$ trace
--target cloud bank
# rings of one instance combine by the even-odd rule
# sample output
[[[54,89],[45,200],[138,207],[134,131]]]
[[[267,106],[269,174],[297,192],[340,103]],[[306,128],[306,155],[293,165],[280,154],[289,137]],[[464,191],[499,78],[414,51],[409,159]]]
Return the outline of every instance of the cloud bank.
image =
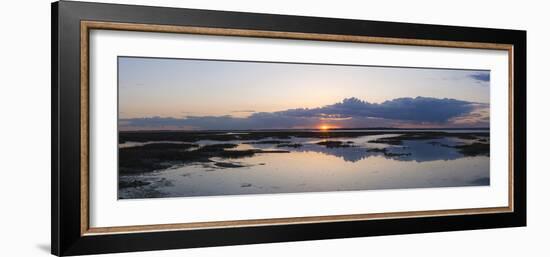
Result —
[[[447,98],[415,97],[417,98],[399,98],[379,103],[371,103],[355,98],[347,98],[340,102],[316,108],[301,108],[272,112],[259,112],[253,113],[246,117],[222,116],[188,116],[183,118],[163,117],[150,117],[127,119],[121,119],[119,125],[121,130],[151,130],[174,129],[194,130],[279,129],[306,128],[315,128],[322,124],[344,128],[395,127],[488,127],[489,123],[488,112],[489,105]]]
[[[479,72],[481,73],[477,73],[470,75],[471,78],[480,82],[489,82],[490,80],[490,73],[488,72]]]

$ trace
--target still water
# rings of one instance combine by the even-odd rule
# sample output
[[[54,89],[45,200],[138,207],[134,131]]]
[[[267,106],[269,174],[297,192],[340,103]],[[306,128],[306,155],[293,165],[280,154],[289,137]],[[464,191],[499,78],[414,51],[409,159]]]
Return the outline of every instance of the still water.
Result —
[[[285,193],[363,190],[428,188],[433,187],[489,186],[489,155],[466,155],[451,146],[469,144],[476,140],[450,137],[422,140],[404,140],[400,145],[370,142],[378,139],[396,136],[398,133],[389,132],[381,135],[370,135],[350,138],[340,137],[336,139],[352,146],[349,147],[330,147],[319,143],[326,140],[315,138],[301,138],[293,137],[291,141],[301,146],[291,146],[235,140],[229,142],[225,141],[205,140],[194,142],[200,146],[224,143],[238,144],[235,150],[251,149],[276,150],[280,152],[259,153],[249,157],[231,159],[215,157],[206,162],[176,164],[166,169],[141,174],[119,176],[120,181],[140,181],[141,186],[119,188],[119,199],[142,198],[202,196]],[[133,147],[155,142],[126,142],[119,147]]]

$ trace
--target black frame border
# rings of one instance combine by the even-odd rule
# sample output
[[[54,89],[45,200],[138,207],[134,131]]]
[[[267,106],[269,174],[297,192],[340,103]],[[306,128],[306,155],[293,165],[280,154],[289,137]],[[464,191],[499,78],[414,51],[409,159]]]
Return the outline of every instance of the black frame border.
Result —
[[[448,231],[526,226],[526,31],[464,27],[356,20],[204,10],[62,1],[52,3],[52,29],[51,48],[52,132],[51,192],[52,196],[51,217],[51,252],[56,255],[73,255],[169,249],[323,239]],[[480,214],[338,222],[226,228],[81,236],[80,225],[80,45],[80,24],[81,20],[223,28],[380,37],[511,44],[514,48],[513,65],[513,125],[514,211],[506,213]]]

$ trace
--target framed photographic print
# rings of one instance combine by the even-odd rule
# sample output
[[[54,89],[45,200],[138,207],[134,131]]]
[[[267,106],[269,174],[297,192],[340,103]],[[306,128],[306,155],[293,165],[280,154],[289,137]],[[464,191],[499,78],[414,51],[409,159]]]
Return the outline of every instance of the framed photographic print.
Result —
[[[60,1],[52,6],[52,254],[71,255],[383,235],[524,226],[526,222],[526,31],[293,16]]]

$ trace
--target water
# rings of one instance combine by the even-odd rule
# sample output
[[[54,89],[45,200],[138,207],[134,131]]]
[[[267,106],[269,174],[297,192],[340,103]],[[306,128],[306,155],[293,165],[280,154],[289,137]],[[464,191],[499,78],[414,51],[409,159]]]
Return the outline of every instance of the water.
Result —
[[[183,164],[175,164],[169,168],[141,174],[120,176],[120,181],[142,181],[144,185],[119,189],[119,198],[138,198],[260,194],[365,190],[471,186],[489,186],[489,157],[485,155],[465,155],[453,146],[470,144],[480,139],[488,140],[488,136],[475,139],[462,139],[450,136],[435,139],[417,140],[403,140],[401,145],[368,142],[379,139],[400,136],[397,130],[385,134],[354,137],[338,137],[328,139],[293,137],[288,141],[302,145],[298,147],[285,147],[274,144],[259,144],[255,141],[237,140],[227,141],[203,140],[194,143],[200,146],[224,143],[233,143],[239,145],[231,150],[261,149],[266,150],[285,150],[290,152],[258,153],[249,157],[231,159],[216,157],[209,158],[211,162],[195,162]],[[319,143],[328,140],[345,142],[352,147],[328,147]],[[135,143],[127,142],[120,147],[149,144],[153,142]],[[452,133],[469,133],[469,131],[452,131]],[[272,138],[265,138],[260,141],[276,140]]]

